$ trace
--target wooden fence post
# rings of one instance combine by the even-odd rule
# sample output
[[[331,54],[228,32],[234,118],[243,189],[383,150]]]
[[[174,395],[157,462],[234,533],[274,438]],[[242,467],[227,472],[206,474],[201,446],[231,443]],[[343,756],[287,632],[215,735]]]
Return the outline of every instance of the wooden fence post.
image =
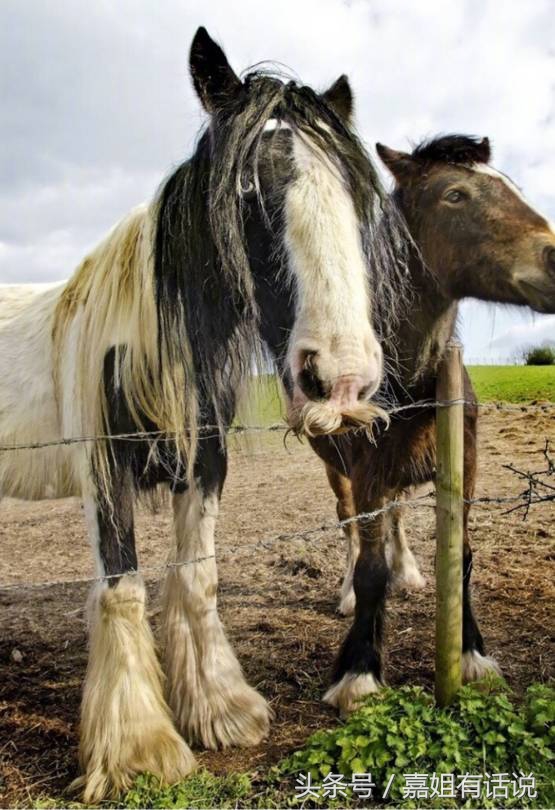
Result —
[[[462,640],[462,575],[463,553],[463,473],[464,407],[461,403],[436,407],[437,460],[436,465],[436,535],[437,539],[436,564],[436,648],[435,693],[439,706],[449,705],[461,684]],[[463,400],[462,345],[454,340],[450,340],[438,372],[437,387],[437,401],[442,403]]]

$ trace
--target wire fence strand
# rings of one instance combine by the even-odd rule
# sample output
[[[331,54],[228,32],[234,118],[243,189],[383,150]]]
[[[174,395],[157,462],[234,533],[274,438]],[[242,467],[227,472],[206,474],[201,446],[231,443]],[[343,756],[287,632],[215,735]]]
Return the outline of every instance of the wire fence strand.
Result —
[[[173,442],[179,435],[190,434],[190,430],[185,429],[180,433],[170,433],[159,430],[155,431],[141,431],[58,438],[45,441],[0,445],[0,453],[27,450],[32,450],[60,446],[107,441],[141,442],[150,440]],[[394,416],[416,410],[448,407],[461,404],[486,409],[509,411],[528,411],[535,408],[544,412],[555,408],[555,402],[514,404],[508,403],[479,403],[472,400],[458,399],[442,401],[423,400],[383,410],[385,415]],[[260,432],[287,432],[292,429],[284,422],[267,425],[232,425],[225,432],[229,435]],[[221,426],[209,424],[200,426],[198,430],[200,440],[215,438],[221,436]],[[355,433],[365,428],[353,428],[351,432]]]
[[[354,523],[360,524],[371,521],[393,509],[435,508],[435,496],[433,491],[410,499],[395,499],[374,510],[331,523],[326,523],[293,532],[284,532],[249,543],[223,548],[218,556],[223,557],[249,552],[253,553],[260,549],[269,550],[286,543],[295,541],[314,542],[318,537],[322,538],[330,532],[342,530]],[[522,509],[525,521],[532,506],[555,501],[555,464],[549,453],[549,440],[546,438],[543,453],[547,468],[530,472],[519,469],[512,464],[501,465],[526,484],[526,488],[515,495],[483,496],[462,500],[469,505],[483,506],[491,504],[510,507],[502,514],[509,514]],[[160,431],[150,431],[94,436],[70,437],[52,441],[0,446],[0,452],[24,450],[99,441],[143,441],[147,439],[172,440],[171,436]],[[0,584],[0,592],[7,592],[79,584],[90,584],[121,578],[120,574],[50,580],[26,584],[14,583]],[[216,553],[188,559],[168,562],[164,564],[126,572],[130,576],[163,574],[169,570],[202,563],[216,558]],[[388,410],[390,416],[416,409],[446,407],[458,404],[469,404],[476,406],[477,402],[459,399],[446,401],[423,400]],[[279,423],[268,425],[234,425],[226,432],[231,433],[288,431],[287,425]],[[500,410],[521,410],[555,408],[555,403],[533,403],[520,406],[498,403],[491,407]],[[204,425],[200,429],[204,436],[219,435],[219,427],[215,425]]]
[[[170,561],[158,566],[151,566],[125,572],[128,576],[140,576],[161,575],[172,569],[176,569],[202,563],[211,560],[235,556],[246,552],[253,553],[262,549],[268,551],[278,546],[295,541],[315,542],[316,538],[324,539],[325,534],[341,530],[354,523],[360,524],[369,522],[394,509],[402,509],[435,508],[435,492],[429,492],[408,500],[397,499],[390,501],[380,508],[331,523],[326,523],[293,532],[284,532],[251,542],[223,548],[218,555],[212,554],[179,561]],[[469,505],[483,505],[488,504],[503,505],[514,504],[503,514],[508,514],[517,509],[529,510],[530,506],[555,500],[555,496],[528,495],[528,490],[512,496],[485,496],[462,500]],[[8,593],[14,591],[80,584],[92,584],[121,578],[122,574],[105,575],[49,580],[24,584],[16,583],[0,584],[0,592]]]

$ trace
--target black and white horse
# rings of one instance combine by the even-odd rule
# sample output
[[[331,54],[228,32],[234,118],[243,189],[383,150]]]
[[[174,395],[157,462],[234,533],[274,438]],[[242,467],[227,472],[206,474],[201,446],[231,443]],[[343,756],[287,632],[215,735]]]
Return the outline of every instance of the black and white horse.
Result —
[[[239,81],[219,46],[200,28],[191,46],[190,65],[194,86],[210,118],[193,156],[173,173],[152,203],[132,211],[81,264],[67,284],[0,288],[0,443],[53,442],[68,437],[149,433],[130,442],[122,438],[0,454],[0,495],[30,499],[82,496],[99,579],[91,595],[89,660],[82,701],[80,754],[85,802],[96,801],[126,788],[136,772],[149,771],[172,783],[194,768],[194,757],[183,738],[209,747],[257,744],[268,732],[269,710],[265,700],[247,684],[221,624],[216,607],[217,576],[213,534],[226,470],[225,434],[234,416],[237,395],[266,346],[287,378],[293,406],[290,421],[300,430],[318,434],[340,430],[347,424],[369,424],[379,411],[368,402],[382,380],[382,352],[372,325],[373,289],[386,299],[390,285],[386,264],[395,235],[393,226],[381,244],[373,226],[376,212],[384,200],[376,174],[350,123],[352,96],[344,76],[322,95],[257,71]],[[137,495],[164,484],[173,495],[175,542],[164,590],[164,635],[166,690],[146,614],[144,585],[137,572],[132,508]]]

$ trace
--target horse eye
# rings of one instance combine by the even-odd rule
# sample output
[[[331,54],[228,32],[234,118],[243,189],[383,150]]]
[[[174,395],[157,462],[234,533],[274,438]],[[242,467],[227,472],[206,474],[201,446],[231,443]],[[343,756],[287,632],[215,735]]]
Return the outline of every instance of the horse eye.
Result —
[[[465,193],[460,190],[454,189],[444,194],[444,199],[451,203],[459,203],[463,201],[466,197]]]

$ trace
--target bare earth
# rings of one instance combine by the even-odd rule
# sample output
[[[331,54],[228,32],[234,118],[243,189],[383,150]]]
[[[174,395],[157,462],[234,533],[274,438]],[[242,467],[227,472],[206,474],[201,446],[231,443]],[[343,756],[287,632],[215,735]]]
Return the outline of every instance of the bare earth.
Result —
[[[335,505],[320,463],[307,446],[290,439],[285,451],[279,435],[270,435],[248,453],[241,449],[233,450],[219,528],[221,614],[250,682],[266,696],[276,713],[269,740],[259,748],[197,753],[202,764],[216,772],[266,769],[303,742],[311,731],[334,723],[334,712],[321,702],[333,656],[348,626],[336,613],[337,592],[343,565],[343,546],[335,529],[313,536],[312,541],[279,541],[267,548],[252,548],[258,540],[335,522]],[[0,584],[0,602],[0,806],[27,806],[43,795],[60,795],[77,772],[77,726],[81,685],[86,665],[86,629],[82,613],[89,586],[83,582],[42,586],[42,582],[85,578],[94,574],[78,500],[25,503],[6,500],[0,506]],[[553,579],[555,507],[552,501],[532,509],[526,523],[519,512],[503,516],[503,505],[475,506],[471,519],[474,553],[474,601],[489,652],[496,656],[511,686],[519,693],[531,682],[553,677]],[[433,682],[433,592],[434,514],[430,507],[412,510],[406,518],[411,542],[429,585],[419,594],[394,594],[389,601],[386,676],[391,685],[415,683],[430,687]],[[554,410],[525,408],[508,412],[488,408],[481,419],[478,496],[519,494],[524,484],[500,465],[510,462],[524,470],[544,468],[542,453],[546,437],[555,444]],[[154,516],[141,509],[137,520],[141,565],[147,569],[164,564],[170,527],[168,511]],[[156,623],[157,579],[148,572],[153,616]]]

